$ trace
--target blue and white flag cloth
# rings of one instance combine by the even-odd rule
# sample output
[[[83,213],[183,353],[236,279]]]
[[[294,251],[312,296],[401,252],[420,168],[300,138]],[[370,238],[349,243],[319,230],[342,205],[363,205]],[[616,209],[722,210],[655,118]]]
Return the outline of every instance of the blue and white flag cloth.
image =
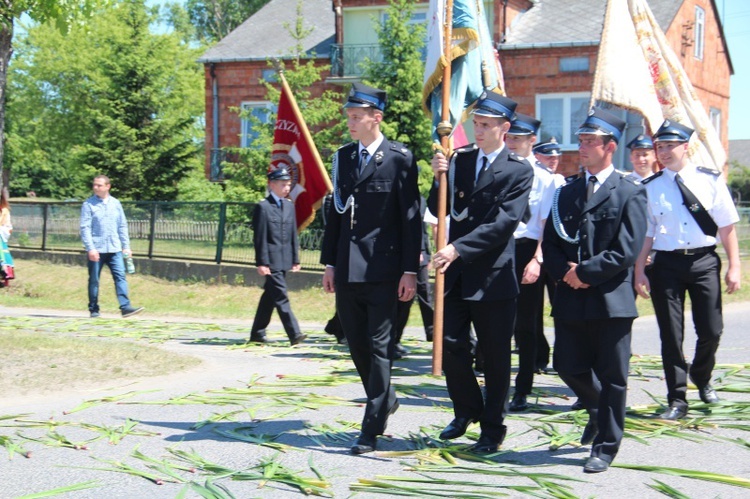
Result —
[[[423,107],[426,114],[433,119],[433,138],[438,139],[434,129],[441,120],[442,96],[442,81],[445,67],[451,63],[450,102],[450,121],[455,131],[456,125],[466,120],[471,107],[485,90],[491,90],[505,95],[501,69],[489,30],[482,0],[454,0],[452,22],[452,48],[449,61],[443,52],[444,44],[444,33],[443,28],[446,15],[446,0],[431,0],[428,16],[428,31],[427,52],[423,91]]]

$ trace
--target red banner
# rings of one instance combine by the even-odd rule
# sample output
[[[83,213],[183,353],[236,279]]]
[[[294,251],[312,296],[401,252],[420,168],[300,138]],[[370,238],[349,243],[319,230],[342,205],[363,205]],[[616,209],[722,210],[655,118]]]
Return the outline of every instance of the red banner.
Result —
[[[287,168],[292,176],[292,186],[290,197],[295,205],[298,232],[302,230],[314,220],[315,212],[320,206],[325,195],[332,190],[332,185],[319,154],[289,86],[282,73],[280,76],[282,87],[274,133],[274,142],[269,171],[282,167]]]

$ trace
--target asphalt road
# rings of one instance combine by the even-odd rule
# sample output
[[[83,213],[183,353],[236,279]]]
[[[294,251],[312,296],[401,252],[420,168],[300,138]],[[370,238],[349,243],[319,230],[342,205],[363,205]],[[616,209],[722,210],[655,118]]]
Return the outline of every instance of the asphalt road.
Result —
[[[339,498],[354,495],[351,484],[386,476],[385,483],[423,487],[422,495],[490,497],[491,493],[530,498],[519,486],[539,487],[545,479],[529,477],[530,473],[554,474],[547,480],[565,488],[570,497],[664,497],[650,486],[658,479],[690,497],[748,498],[748,489],[670,475],[614,467],[600,475],[583,474],[582,466],[591,449],[572,443],[550,451],[549,427],[578,438],[582,427],[572,423],[571,393],[554,374],[536,376],[538,408],[507,419],[509,433],[500,453],[487,464],[458,459],[453,466],[433,450],[413,451],[432,439],[453,418],[443,379],[430,376],[430,350],[419,328],[408,328],[406,336],[413,354],[397,363],[393,378],[400,391],[401,409],[389,419],[388,438],[379,440],[378,453],[352,457],[348,450],[357,434],[363,394],[345,348],[338,345],[315,324],[302,324],[312,338],[302,345],[291,349],[278,323],[271,335],[277,342],[267,346],[237,347],[246,338],[248,325],[237,321],[195,321],[143,316],[127,321],[84,322],[88,333],[99,328],[103,335],[121,336],[126,332],[141,332],[147,342],[168,326],[170,338],[153,346],[202,358],[203,364],[189,371],[156,378],[101,383],[85,389],[12,398],[0,397],[0,434],[33,454],[29,459],[12,452],[0,455],[0,498],[12,498],[91,481],[95,487],[65,495],[77,498],[175,498],[187,485],[169,480],[204,484],[208,476],[239,498],[301,496],[300,488],[274,480],[247,479],[265,463],[265,475],[279,478],[285,469],[315,479],[311,462],[329,485],[328,494]],[[748,387],[747,370],[715,383],[723,400],[744,402],[745,414],[718,418],[718,410],[702,409],[695,390],[690,390],[691,418],[660,436],[632,428],[614,464],[652,465],[705,471],[750,478],[750,450],[747,419],[750,414],[750,393],[721,390],[740,380]],[[654,317],[644,317],[635,322],[628,405],[656,414],[661,408],[650,395],[662,400],[666,392],[661,370],[654,367],[660,348]],[[717,374],[731,370],[730,364],[750,364],[750,337],[745,324],[750,317],[750,303],[727,306]],[[81,313],[0,308],[1,327],[61,330]],[[213,473],[174,470],[179,451],[191,452],[229,471],[244,471],[244,481]],[[85,442],[104,434],[90,426],[109,427],[112,434],[129,420],[138,424],[115,445],[104,438],[88,442],[84,451],[51,444],[54,433],[73,442]],[[120,463],[165,479],[161,486],[144,477],[123,472]],[[437,470],[414,470],[431,459],[440,464]],[[456,444],[470,444],[477,435],[477,426]],[[396,482],[393,477],[427,480],[423,484]],[[69,414],[65,413],[92,399],[92,406]],[[550,489],[533,489],[539,497],[552,497]],[[133,452],[153,458],[155,470]],[[695,343],[690,326],[685,346]],[[284,444],[281,450],[258,442]],[[195,490],[188,490],[185,497],[201,497]],[[374,497],[373,492],[356,492],[357,496]],[[653,423],[653,419],[637,419],[636,423]],[[411,451],[401,455],[387,454],[393,451]],[[733,422],[745,428],[727,428]],[[457,466],[478,468],[471,472]]]

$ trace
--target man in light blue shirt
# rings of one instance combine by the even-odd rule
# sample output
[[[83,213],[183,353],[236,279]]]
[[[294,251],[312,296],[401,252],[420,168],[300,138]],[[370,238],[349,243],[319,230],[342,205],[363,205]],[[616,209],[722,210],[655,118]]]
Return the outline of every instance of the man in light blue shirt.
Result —
[[[94,178],[93,185],[94,194],[83,203],[81,211],[80,233],[83,244],[88,256],[89,283],[88,284],[90,317],[95,318],[100,316],[98,301],[100,275],[104,264],[109,266],[114,281],[116,293],[122,316],[127,317],[140,313],[145,308],[132,306],[128,297],[128,293],[123,256],[131,256],[127,221],[120,202],[108,194],[111,186],[108,176],[99,175]]]

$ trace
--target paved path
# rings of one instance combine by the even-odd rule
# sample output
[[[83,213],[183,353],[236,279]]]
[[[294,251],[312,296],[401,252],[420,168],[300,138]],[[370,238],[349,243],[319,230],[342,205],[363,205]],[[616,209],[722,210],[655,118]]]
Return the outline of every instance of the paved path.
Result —
[[[408,451],[433,438],[452,417],[443,379],[430,376],[429,344],[420,341],[420,329],[407,329],[408,346],[415,352],[407,359],[397,362],[393,377],[401,395],[401,408],[389,421],[390,438],[379,441],[379,453],[363,456],[348,454],[362,414],[362,391],[345,348],[336,345],[318,324],[303,324],[312,341],[291,349],[277,323],[272,346],[237,347],[246,337],[247,324],[239,321],[212,321],[149,317],[146,313],[134,321],[103,321],[112,331],[137,330],[153,336],[166,324],[172,338],[155,346],[201,358],[204,363],[189,371],[156,378],[106,383],[92,389],[0,400],[0,432],[33,453],[31,459],[0,454],[0,498],[11,498],[93,480],[98,487],[68,494],[77,498],[118,498],[175,497],[186,485],[167,481],[161,486],[141,477],[112,471],[118,461],[168,480],[167,472],[150,470],[145,461],[132,456],[135,452],[175,465],[173,452],[187,451],[231,470],[246,470],[245,479],[263,462],[273,460],[307,478],[314,478],[311,461],[330,485],[329,493],[338,498],[353,495],[350,484],[377,476],[427,478],[427,484],[399,484],[447,490],[444,495],[505,493],[512,497],[531,497],[507,486],[539,486],[523,473],[553,473],[552,482],[570,487],[569,492],[576,497],[664,497],[648,486],[659,479],[691,497],[748,497],[748,489],[678,477],[620,468],[597,475],[582,474],[581,468],[590,448],[567,444],[552,452],[544,430],[552,425],[560,432],[579,434],[581,427],[571,423],[569,391],[554,375],[537,376],[539,410],[508,417],[509,434],[500,454],[489,464],[458,460],[459,465],[481,468],[481,473],[460,472],[441,459],[442,470],[417,473],[411,468],[421,463],[415,454],[392,456],[388,451]],[[750,445],[747,431],[703,424],[677,431],[676,436],[649,436],[634,429],[624,443],[615,463],[668,466],[750,477]],[[666,391],[660,372],[651,361],[659,352],[658,334],[653,316],[636,320],[633,345],[634,357],[629,394],[629,406],[656,406],[647,392],[661,398]],[[720,364],[750,363],[750,336],[744,323],[750,316],[750,303],[726,306],[726,328],[719,355]],[[88,441],[99,434],[81,425],[117,426],[134,420],[143,435],[126,435],[116,446],[103,439],[88,443],[86,451],[21,440],[16,432],[32,438],[44,438],[51,430],[73,441]],[[216,479],[238,498],[300,496],[300,489],[276,481]],[[28,321],[53,327],[81,318],[81,313],[0,308],[6,327]],[[727,417],[747,426],[750,394],[719,391],[723,399],[745,403],[744,419]],[[54,420],[60,426],[28,427],[2,416],[26,413],[25,420]],[[102,402],[72,414],[63,414],[85,401],[117,396],[137,391],[120,402]],[[179,480],[205,483],[207,474],[178,471]],[[693,389],[689,393],[695,418],[705,416]],[[264,435],[285,446],[282,451],[256,442]],[[473,482],[459,487],[436,483],[436,479]],[[321,376],[337,374],[336,386],[319,380]],[[741,379],[742,373],[717,383],[719,388]],[[477,427],[457,444],[470,444]],[[237,435],[255,437],[256,443],[236,439]],[[423,464],[436,452],[422,451]],[[492,474],[510,469],[516,476]],[[552,497],[547,491],[537,490],[541,497]],[[200,497],[194,490],[185,497]],[[557,416],[557,422],[540,420]]]

